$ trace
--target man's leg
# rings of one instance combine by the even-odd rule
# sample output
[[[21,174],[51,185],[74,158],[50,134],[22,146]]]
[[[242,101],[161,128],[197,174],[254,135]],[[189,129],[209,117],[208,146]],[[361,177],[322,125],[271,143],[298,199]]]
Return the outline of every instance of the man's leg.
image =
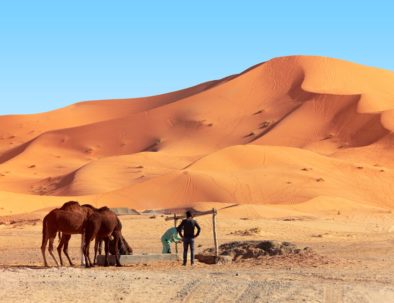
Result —
[[[187,261],[187,255],[188,251],[189,239],[185,238],[183,240],[184,249],[183,256],[183,265],[186,265]]]
[[[194,238],[193,238],[191,239],[190,240],[190,249],[191,265],[195,264],[194,263]]]
[[[169,240],[166,241],[167,249],[167,253],[170,254],[171,254],[171,241]]]
[[[170,242],[167,240],[166,239],[162,239],[162,247],[163,245],[162,253],[165,254],[171,253],[170,248]]]

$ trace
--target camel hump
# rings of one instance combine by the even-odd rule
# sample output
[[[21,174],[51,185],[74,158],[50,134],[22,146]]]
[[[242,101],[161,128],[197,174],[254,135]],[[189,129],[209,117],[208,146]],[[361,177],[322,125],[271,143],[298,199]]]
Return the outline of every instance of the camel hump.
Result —
[[[62,209],[59,208],[55,208],[51,210],[45,217],[48,217],[51,213],[55,213],[60,210]]]
[[[83,204],[82,207],[91,208],[89,209],[96,210],[96,208],[90,204]]]
[[[75,201],[69,201],[65,203],[59,208],[62,210],[68,210],[76,208],[80,208],[80,206],[79,202]]]
[[[99,208],[99,211],[109,211],[110,209],[106,206]]]

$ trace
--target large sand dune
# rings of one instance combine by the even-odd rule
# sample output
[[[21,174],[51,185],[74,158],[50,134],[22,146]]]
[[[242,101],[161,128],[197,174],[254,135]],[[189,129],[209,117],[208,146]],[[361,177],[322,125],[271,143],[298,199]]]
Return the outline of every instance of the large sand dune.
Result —
[[[92,203],[134,207],[139,209],[195,206],[202,202],[268,205],[306,213],[324,209],[394,209],[394,187],[390,185],[394,176],[394,158],[392,154],[394,146],[394,73],[330,58],[296,56],[277,58],[255,66],[239,74],[172,93],[145,98],[83,102],[50,112],[32,115],[0,116],[0,214],[23,212],[60,204],[71,197]]]

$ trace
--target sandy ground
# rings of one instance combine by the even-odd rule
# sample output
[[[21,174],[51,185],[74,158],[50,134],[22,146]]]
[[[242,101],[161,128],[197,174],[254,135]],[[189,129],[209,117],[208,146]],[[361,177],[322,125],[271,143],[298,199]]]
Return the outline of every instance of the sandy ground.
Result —
[[[24,216],[21,222],[0,225],[0,302],[207,302],[394,302],[394,214],[377,214],[344,216],[340,215],[302,218],[288,218],[242,219],[218,215],[218,230],[220,243],[236,240],[254,240],[273,239],[281,241],[290,241],[298,245],[310,247],[320,256],[310,261],[288,257],[268,257],[263,260],[226,265],[207,265],[199,263],[192,267],[182,267],[180,263],[143,264],[118,268],[113,267],[88,269],[77,267],[43,268],[40,251],[41,231],[41,221],[27,222]],[[160,253],[160,233],[170,226],[172,222],[166,222],[163,217],[150,218],[145,216],[123,216],[122,220],[124,227],[124,234],[137,253]],[[198,251],[212,246],[211,217],[199,217],[203,232],[197,242]],[[79,235],[72,238],[70,254],[77,263],[79,256],[78,249]],[[257,227],[262,231],[258,235],[242,236],[230,234],[237,231]]]

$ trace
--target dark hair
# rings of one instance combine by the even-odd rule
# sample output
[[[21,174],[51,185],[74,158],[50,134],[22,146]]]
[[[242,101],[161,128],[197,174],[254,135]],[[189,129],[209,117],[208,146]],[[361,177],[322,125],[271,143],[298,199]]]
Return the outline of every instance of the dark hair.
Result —
[[[192,217],[192,212],[190,211],[186,211],[186,217],[188,218]]]

